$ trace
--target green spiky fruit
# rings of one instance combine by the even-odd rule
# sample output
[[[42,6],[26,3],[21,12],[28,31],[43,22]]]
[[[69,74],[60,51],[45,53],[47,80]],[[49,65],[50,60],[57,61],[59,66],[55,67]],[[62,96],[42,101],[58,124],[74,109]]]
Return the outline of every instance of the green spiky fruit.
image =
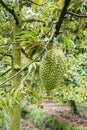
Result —
[[[43,86],[44,87],[48,90],[51,90],[59,86],[64,76],[64,74],[66,70],[66,58],[62,50],[53,48],[53,49],[50,50],[46,52],[45,56],[43,57],[40,65],[40,75],[41,83]]]

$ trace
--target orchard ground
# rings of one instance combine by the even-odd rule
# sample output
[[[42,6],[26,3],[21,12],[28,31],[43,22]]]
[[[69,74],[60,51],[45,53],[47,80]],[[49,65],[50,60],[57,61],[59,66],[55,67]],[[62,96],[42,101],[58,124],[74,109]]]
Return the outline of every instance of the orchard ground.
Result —
[[[48,101],[44,102],[40,105],[44,107],[41,108],[37,106],[39,105],[33,104],[35,105],[30,105],[26,104],[26,108],[30,110],[32,109],[38,111],[38,108],[40,112],[45,115],[48,116],[52,117],[55,120],[57,120],[61,122],[62,123],[66,124],[68,126],[75,126],[82,129],[83,130],[86,128],[87,128],[87,107],[85,106],[80,106],[76,107],[78,108],[79,115],[73,116],[69,113],[69,108],[67,104],[62,105],[56,102],[50,102]],[[29,119],[26,115],[26,113],[22,113],[21,124],[21,130],[40,130],[34,122],[33,123],[31,118]],[[46,130],[52,130],[54,129],[48,128],[43,129]],[[0,130],[7,130],[4,128],[0,128]],[[87,103],[85,100],[84,104],[86,104]]]

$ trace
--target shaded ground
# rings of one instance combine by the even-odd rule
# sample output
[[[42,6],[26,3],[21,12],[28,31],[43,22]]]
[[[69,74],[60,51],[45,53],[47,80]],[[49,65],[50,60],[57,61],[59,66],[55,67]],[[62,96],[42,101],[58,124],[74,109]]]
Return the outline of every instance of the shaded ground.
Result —
[[[69,113],[69,109],[67,105],[61,105],[55,102],[44,102],[43,104],[42,102],[43,108],[42,110],[41,108],[41,112],[47,115],[52,117],[57,120],[69,125],[75,125],[82,128],[84,130],[85,127],[87,127],[87,108],[85,107],[78,107],[79,115],[75,116],[70,115]],[[21,118],[21,130],[38,130],[38,127],[37,129],[35,125],[34,125],[30,119],[23,118],[22,120]],[[38,106],[36,105],[27,105],[27,108],[32,109],[32,108],[37,109],[38,109]],[[4,128],[0,128],[0,130],[7,130]],[[51,129],[46,129],[49,130]]]

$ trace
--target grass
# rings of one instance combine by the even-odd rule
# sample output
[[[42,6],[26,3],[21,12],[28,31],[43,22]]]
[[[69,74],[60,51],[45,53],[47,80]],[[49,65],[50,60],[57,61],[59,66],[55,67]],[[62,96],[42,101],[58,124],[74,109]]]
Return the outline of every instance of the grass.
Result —
[[[77,106],[84,107],[86,107],[87,109],[87,103],[80,103],[78,104],[77,105]]]
[[[39,130],[46,130],[46,128],[50,128],[52,130],[87,130],[87,128],[85,129],[77,128],[74,126],[68,126],[62,122],[60,122],[56,120],[49,116],[47,116],[41,113],[38,109],[34,110],[34,109],[29,110],[25,108],[23,108],[23,111],[26,111],[27,114],[27,118],[31,118],[33,122],[36,126],[37,128],[38,126]]]

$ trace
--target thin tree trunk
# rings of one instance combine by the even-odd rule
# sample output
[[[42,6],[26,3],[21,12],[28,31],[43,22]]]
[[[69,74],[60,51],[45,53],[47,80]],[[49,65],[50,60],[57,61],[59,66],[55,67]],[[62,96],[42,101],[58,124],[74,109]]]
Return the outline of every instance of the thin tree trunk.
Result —
[[[48,96],[50,96],[50,91],[46,90],[47,97]]]
[[[12,105],[11,112],[11,130],[20,130],[20,126],[21,114],[21,97],[17,97],[17,99],[19,103],[15,103]],[[13,46],[13,60],[12,71],[12,75],[13,75],[18,72],[19,69],[20,71],[21,67],[21,48],[19,43],[14,43]],[[21,74],[18,74],[14,79],[13,77],[12,84],[12,88],[18,89],[17,88],[19,87],[21,80]],[[15,23],[14,34],[14,39],[16,39],[16,36],[19,31],[20,33],[20,29],[19,25],[16,25]],[[14,40],[15,42],[17,41],[15,40]]]
[[[68,101],[70,109],[70,114],[75,115],[79,114],[78,113],[78,112],[75,101],[74,100],[70,100]]]

